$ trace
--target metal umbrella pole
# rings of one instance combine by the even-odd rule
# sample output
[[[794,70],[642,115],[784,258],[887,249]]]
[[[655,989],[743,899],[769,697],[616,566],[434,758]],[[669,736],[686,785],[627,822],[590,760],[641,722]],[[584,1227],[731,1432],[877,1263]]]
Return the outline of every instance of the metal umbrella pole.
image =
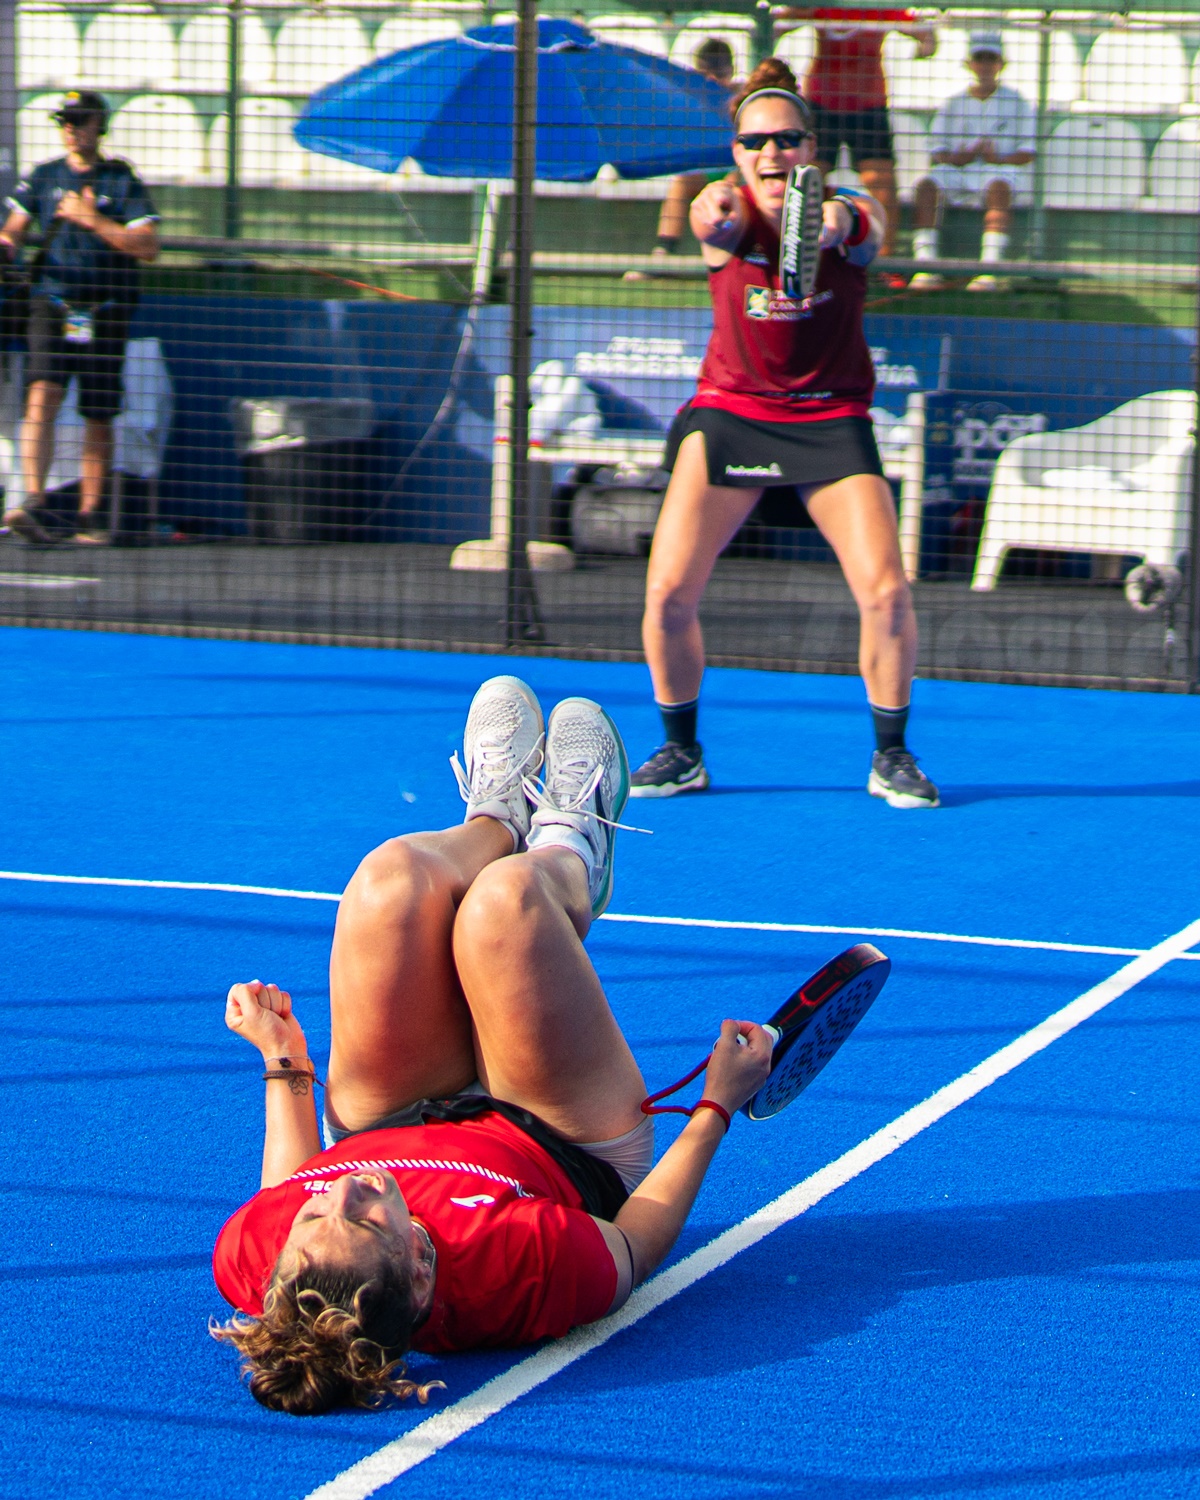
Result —
[[[519,0],[514,78],[512,275],[509,366],[512,383],[511,439],[508,458],[511,478],[512,516],[509,532],[505,640],[508,647],[545,640],[526,546],[531,530],[531,494],[529,460],[529,390],[533,312],[532,279],[537,102],[538,33],[535,0]]]

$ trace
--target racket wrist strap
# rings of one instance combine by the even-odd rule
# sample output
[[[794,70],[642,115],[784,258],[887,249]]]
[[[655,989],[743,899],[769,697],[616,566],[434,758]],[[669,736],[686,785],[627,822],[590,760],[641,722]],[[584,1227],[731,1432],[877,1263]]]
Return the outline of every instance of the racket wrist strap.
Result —
[[[692,1108],[690,1112],[694,1117],[696,1112],[702,1109],[708,1109],[718,1114],[723,1120],[726,1134],[731,1126],[731,1116],[729,1111],[722,1105],[713,1100],[706,1098],[702,1098]]]
[[[864,243],[871,232],[871,220],[868,212],[863,208],[850,196],[840,192],[834,196],[834,201],[842,204],[848,209],[851,219],[851,230],[843,244],[848,248],[853,248]]]

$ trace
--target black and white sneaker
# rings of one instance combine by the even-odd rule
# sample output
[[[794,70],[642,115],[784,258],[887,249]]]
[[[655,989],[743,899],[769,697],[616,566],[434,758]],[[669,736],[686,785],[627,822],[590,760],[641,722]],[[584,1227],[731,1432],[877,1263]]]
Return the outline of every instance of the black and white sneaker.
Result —
[[[884,752],[874,751],[867,789],[872,796],[884,799],[891,807],[904,809],[935,808],[940,805],[938,788],[919,768],[915,758],[907,749],[892,749]]]
[[[668,797],[684,791],[705,789],[711,784],[704,764],[702,747],[698,743],[688,748],[669,740],[633,773],[629,793],[630,797]]]

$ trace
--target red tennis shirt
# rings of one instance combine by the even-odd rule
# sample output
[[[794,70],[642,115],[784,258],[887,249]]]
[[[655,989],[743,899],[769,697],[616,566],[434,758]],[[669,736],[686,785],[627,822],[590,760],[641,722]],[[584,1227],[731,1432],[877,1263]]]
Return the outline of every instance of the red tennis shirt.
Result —
[[[755,421],[804,421],[868,415],[876,378],[862,324],[867,275],[836,250],[822,252],[813,293],[803,301],[785,296],[779,283],[779,235],[759,214],[748,192],[742,192],[749,216],[745,234],[726,265],[709,273],[713,310],[713,329],[699,375],[695,407],[715,407]]]
[[[332,1179],[349,1171],[386,1170],[396,1179],[413,1217],[427,1229],[437,1251],[435,1299],[431,1315],[414,1337],[414,1348],[430,1352],[513,1346],[564,1335],[574,1326],[596,1320],[608,1311],[616,1292],[617,1268],[598,1226],[583,1208],[579,1193],[553,1159],[521,1129],[496,1113],[474,1119],[360,1133],[317,1155],[280,1185],[261,1190],[222,1227],[213,1255],[214,1277],[223,1297],[242,1312],[260,1316],[266,1287],[295,1215],[311,1193],[324,1190]]]
[[[817,30],[817,49],[804,86],[804,97],[827,110],[855,112],[886,107],[887,95],[881,57],[886,30],[877,23],[914,24],[918,18],[912,10],[846,10],[819,8],[810,13],[819,23]],[[876,23],[870,29],[854,24],[865,21]]]

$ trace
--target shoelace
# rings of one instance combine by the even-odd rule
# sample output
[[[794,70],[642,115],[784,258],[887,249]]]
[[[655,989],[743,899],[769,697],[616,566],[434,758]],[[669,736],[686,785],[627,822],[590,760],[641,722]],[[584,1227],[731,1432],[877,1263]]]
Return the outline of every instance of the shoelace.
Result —
[[[605,818],[596,811],[585,809],[584,805],[593,794],[604,776],[606,768],[603,762],[594,768],[592,774],[575,796],[564,803],[554,800],[549,786],[545,780],[532,776],[523,776],[523,786],[534,808],[571,814],[583,813],[614,829],[643,834],[652,834],[653,830],[627,825]],[[586,768],[586,760],[579,758],[562,762],[560,766]]]
[[[691,759],[684,754],[682,747],[672,744],[666,744],[659,748],[650,758],[646,764],[644,769],[648,771],[655,771],[666,768],[678,759]]]
[[[482,788],[489,798],[502,799],[519,784],[527,790],[528,782],[526,767],[536,758],[534,770],[541,764],[543,744],[540,738],[522,760],[503,774],[503,765],[492,769],[492,762],[501,760],[503,753],[502,747],[485,745],[481,748],[476,767],[477,773],[482,767],[487,775]],[[471,785],[458,757],[457,750],[451,754],[450,761],[464,802],[470,803],[472,796]]]

